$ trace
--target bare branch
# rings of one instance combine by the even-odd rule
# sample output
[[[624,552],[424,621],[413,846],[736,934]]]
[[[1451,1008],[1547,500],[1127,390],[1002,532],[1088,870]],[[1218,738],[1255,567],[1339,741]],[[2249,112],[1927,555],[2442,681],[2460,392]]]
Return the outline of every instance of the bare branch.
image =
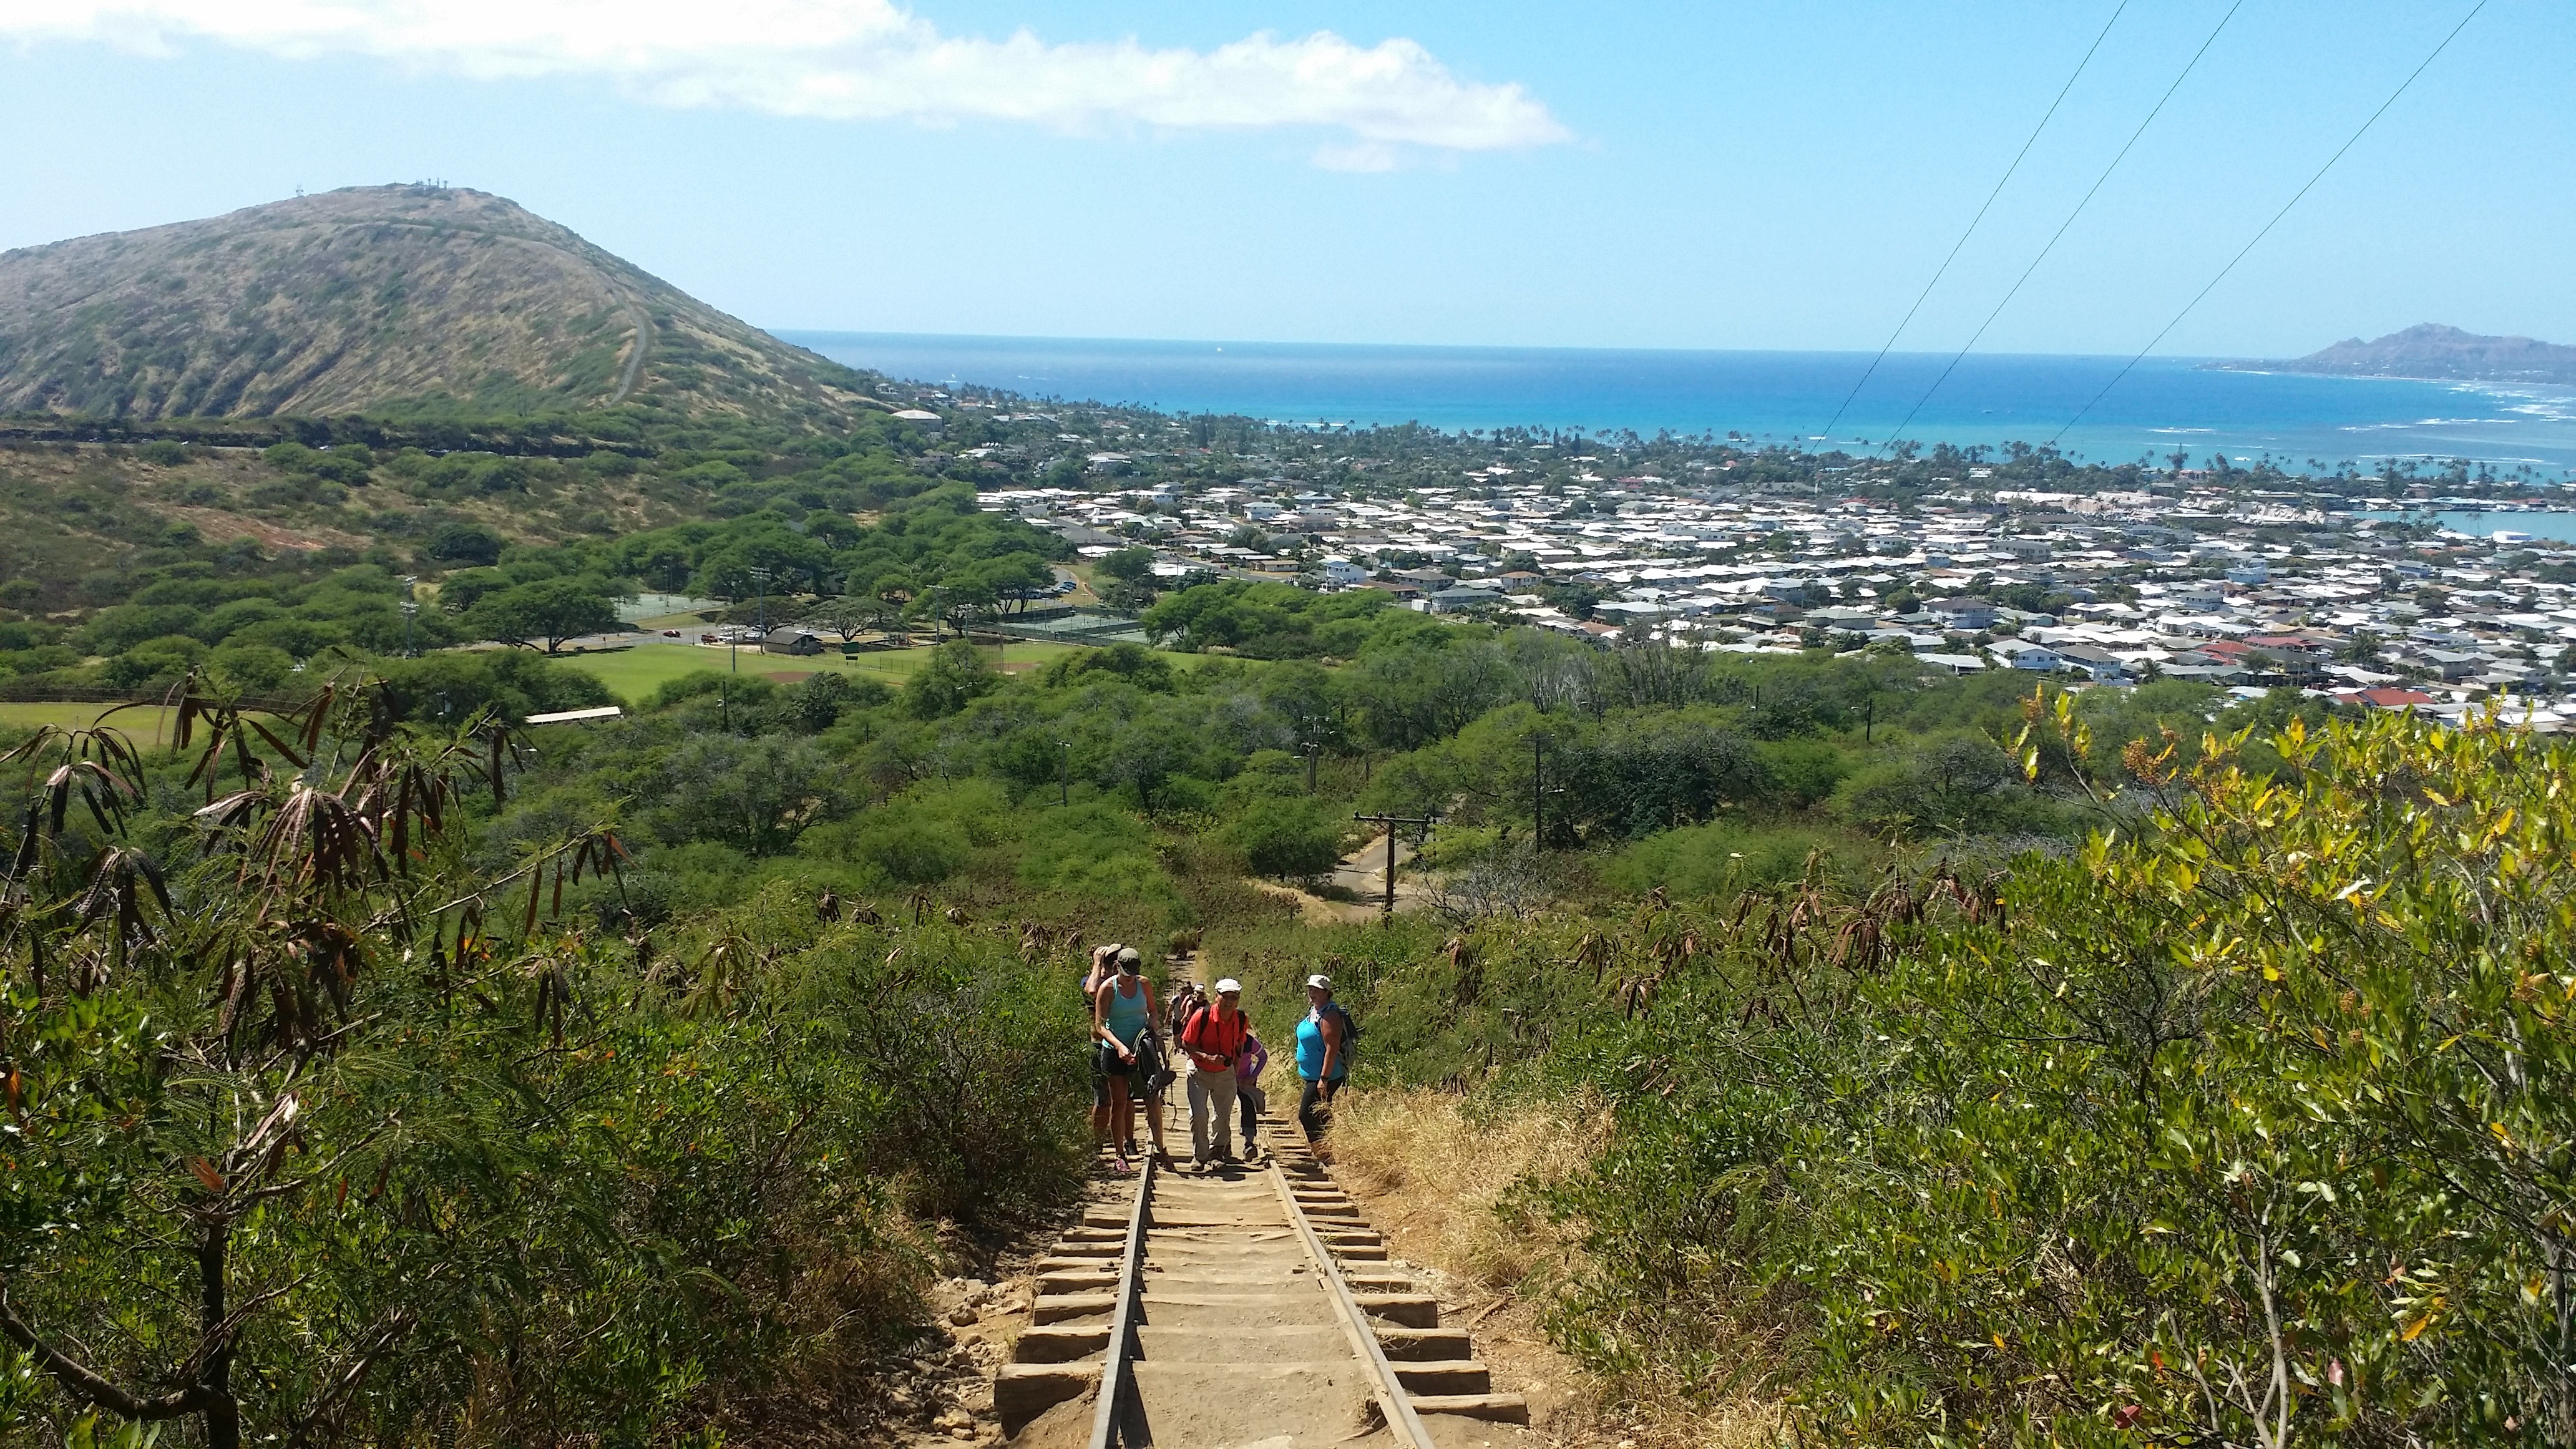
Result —
[[[220,1395],[200,1384],[149,1399],[136,1396],[47,1344],[20,1318],[8,1297],[5,1285],[0,1285],[0,1334],[34,1358],[68,1390],[86,1402],[130,1420],[153,1422],[201,1412],[214,1405]]]

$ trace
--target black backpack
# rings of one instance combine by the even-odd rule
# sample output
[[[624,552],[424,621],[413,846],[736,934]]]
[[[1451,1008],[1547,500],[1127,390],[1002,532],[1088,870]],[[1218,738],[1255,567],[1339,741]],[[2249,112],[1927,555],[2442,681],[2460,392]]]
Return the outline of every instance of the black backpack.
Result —
[[[1337,998],[1329,1003],[1329,1008],[1340,1018],[1341,1038],[1340,1046],[1342,1059],[1346,1063],[1354,1053],[1361,1036],[1360,1028],[1355,1018]]]

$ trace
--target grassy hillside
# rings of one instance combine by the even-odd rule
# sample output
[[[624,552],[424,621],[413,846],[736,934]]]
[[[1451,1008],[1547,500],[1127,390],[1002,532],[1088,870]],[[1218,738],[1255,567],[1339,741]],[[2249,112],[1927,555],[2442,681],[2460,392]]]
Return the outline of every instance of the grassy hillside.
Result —
[[[728,317],[512,202],[478,191],[420,186],[352,188],[244,209],[219,217],[0,253],[0,410],[127,418],[370,414],[480,416],[581,412],[626,403],[689,413],[735,413],[822,427],[868,407],[866,378]]]

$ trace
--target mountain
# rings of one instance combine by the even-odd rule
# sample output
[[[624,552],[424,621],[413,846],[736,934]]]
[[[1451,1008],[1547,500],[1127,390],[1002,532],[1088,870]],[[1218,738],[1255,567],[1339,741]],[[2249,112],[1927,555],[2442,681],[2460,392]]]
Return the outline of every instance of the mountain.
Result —
[[[871,379],[727,316],[511,201],[479,191],[427,186],[357,187],[252,207],[214,218],[0,252],[0,414],[38,412],[125,418],[374,414],[478,415],[566,413],[628,403],[685,413],[730,413],[818,428],[880,404],[865,396]]]
[[[2483,336],[2428,322],[2367,342],[2353,337],[2296,360],[2223,362],[2210,365],[2221,369],[2273,371],[2316,374],[2576,385],[2576,348],[2537,341],[2528,337]]]

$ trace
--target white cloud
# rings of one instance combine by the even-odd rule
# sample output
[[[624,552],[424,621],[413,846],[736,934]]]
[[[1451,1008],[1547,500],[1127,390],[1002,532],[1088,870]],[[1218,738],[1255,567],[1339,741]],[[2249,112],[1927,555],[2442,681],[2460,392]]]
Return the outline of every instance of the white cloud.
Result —
[[[1383,141],[1369,140],[1354,140],[1347,142],[1329,142],[1317,147],[1311,157],[1313,164],[1323,169],[1358,173],[1380,173],[1396,170],[1403,163],[1399,149]]]
[[[1001,41],[955,37],[886,0],[188,0],[0,0],[0,38],[95,41],[154,52],[196,38],[292,58],[354,53],[486,79],[601,76],[658,105],[746,108],[781,115],[835,119],[1008,120],[1073,130],[1125,123],[1186,129],[1308,127],[1340,131],[1350,139],[1317,153],[1319,165],[1378,170],[1395,163],[1399,145],[1457,151],[1521,148],[1566,140],[1565,128],[1519,85],[1463,82],[1418,43],[1397,37],[1364,48],[1327,31],[1287,40],[1265,31],[1209,50],[1150,49],[1134,41],[1046,44],[1025,29]]]

